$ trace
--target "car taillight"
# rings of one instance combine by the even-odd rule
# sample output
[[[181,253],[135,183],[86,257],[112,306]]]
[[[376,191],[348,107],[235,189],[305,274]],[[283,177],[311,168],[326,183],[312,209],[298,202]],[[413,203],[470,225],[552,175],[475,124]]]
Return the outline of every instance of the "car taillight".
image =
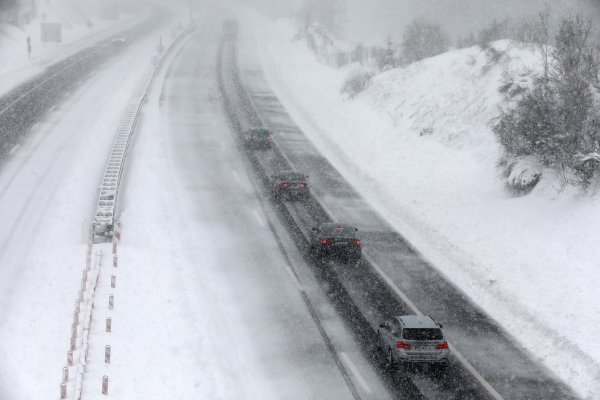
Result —
[[[448,349],[448,347],[449,347],[447,342],[445,342],[436,346],[437,349]]]
[[[287,183],[282,183],[281,185],[280,183],[280,188],[286,188],[290,185]]]
[[[324,239],[321,241],[322,245],[326,245],[330,243],[330,240],[326,239]]]
[[[270,134],[267,138],[267,139],[270,143],[272,141],[272,137]]]
[[[352,243],[355,245],[359,246],[361,245],[361,241],[359,240],[354,240]]]
[[[299,187],[303,189],[307,187],[306,183],[301,183],[300,182]]]
[[[397,341],[396,346],[399,349],[410,349],[411,347],[412,346],[401,341]]]

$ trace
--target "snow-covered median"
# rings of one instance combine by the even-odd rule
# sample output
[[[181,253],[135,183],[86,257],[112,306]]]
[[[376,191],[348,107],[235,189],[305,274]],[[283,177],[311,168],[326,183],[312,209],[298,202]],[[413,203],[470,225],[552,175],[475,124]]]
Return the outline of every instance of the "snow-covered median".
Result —
[[[506,53],[497,64],[477,47],[452,51],[401,69],[394,69],[376,76],[371,87],[351,100],[339,92],[353,66],[337,70],[319,63],[303,42],[293,40],[294,28],[288,20],[273,25],[262,21],[259,30],[262,62],[268,81],[300,127],[350,182],[431,262],[535,355],[584,396],[591,397],[600,392],[600,350],[594,346],[600,313],[600,299],[597,295],[596,280],[600,250],[595,239],[600,217],[600,205],[594,196],[583,196],[565,191],[559,192],[551,179],[543,178],[530,195],[517,197],[506,191],[497,164],[501,150],[491,131],[490,120],[498,114],[504,98],[499,91],[504,70],[519,71],[526,67],[536,67],[536,56],[529,50],[501,41],[494,45]]]

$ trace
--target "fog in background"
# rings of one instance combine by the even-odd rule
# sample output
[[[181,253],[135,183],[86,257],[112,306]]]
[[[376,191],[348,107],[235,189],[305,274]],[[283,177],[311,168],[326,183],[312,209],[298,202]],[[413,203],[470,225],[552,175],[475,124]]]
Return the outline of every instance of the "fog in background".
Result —
[[[600,0],[338,0],[345,5],[343,35],[345,39],[372,44],[382,42],[388,35],[396,39],[401,38],[404,28],[413,18],[423,17],[440,23],[451,37],[451,43],[459,36],[464,36],[490,25],[494,19],[499,21],[508,16],[514,18],[536,14],[547,5],[555,16],[573,15],[579,13],[595,20],[600,29]],[[291,16],[304,0],[246,0],[246,3],[252,3],[264,13],[272,17]]]
[[[451,37],[463,36],[490,25],[495,19],[499,21],[508,16],[512,18],[536,14],[547,5],[555,16],[574,14],[580,13],[600,21],[600,2],[588,0],[347,0],[346,37],[353,40],[376,41],[381,40],[387,35],[394,37],[400,37],[406,25],[415,17],[425,17],[441,24]]]

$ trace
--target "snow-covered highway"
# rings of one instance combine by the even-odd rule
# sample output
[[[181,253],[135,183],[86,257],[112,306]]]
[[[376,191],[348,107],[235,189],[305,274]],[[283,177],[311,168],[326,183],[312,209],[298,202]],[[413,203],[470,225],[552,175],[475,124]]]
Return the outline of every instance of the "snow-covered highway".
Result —
[[[294,264],[304,262],[288,236],[276,237],[269,227],[271,223],[279,225],[268,210],[263,209],[222,111],[215,73],[220,18],[207,18],[212,22],[202,26],[176,53],[163,73],[164,85],[157,84],[146,108],[132,150],[122,206],[123,241],[119,251],[118,286],[114,291],[116,305],[112,317],[114,329],[111,334],[100,334],[92,340],[104,340],[112,346],[113,358],[110,368],[112,399],[144,398],[301,399],[326,397],[330,399],[368,398],[390,398],[323,295],[319,293],[313,277],[289,275]],[[298,285],[308,285],[316,302],[314,308],[308,309]],[[98,383],[107,369],[90,366],[89,379]],[[290,252],[285,258],[278,244],[279,240]]]
[[[316,122],[297,124],[298,110],[288,110],[277,95],[286,89],[272,87],[253,30],[262,20],[226,5],[204,3],[195,27],[167,52],[144,104],[129,150],[119,193],[120,240],[114,262],[110,244],[94,244],[99,270],[88,337],[89,357],[76,359],[63,399],[78,399],[73,389],[82,382],[82,399],[354,399],[421,399],[570,400],[578,397],[520,343],[412,246],[335,167],[320,142],[313,143],[303,129],[320,132]],[[26,136],[7,155],[0,169],[0,297],[0,399],[31,400],[59,398],[62,368],[66,365],[74,304],[86,258],[98,188],[117,129],[133,92],[156,54],[157,39],[173,33],[166,24],[111,56],[83,79],[65,83],[64,97],[57,98],[20,129]],[[392,369],[376,344],[378,325],[393,315],[424,313],[441,322],[452,353],[446,369],[420,365]],[[364,255],[357,265],[313,259],[306,250],[311,227],[331,220],[359,226]],[[303,203],[284,200],[269,196],[269,175],[293,168],[309,175],[313,197]],[[268,127],[273,133],[273,149],[262,151],[245,150],[241,141],[246,127]],[[240,19],[240,35],[222,35],[223,20]],[[185,7],[169,23],[188,17]],[[109,379],[102,394],[102,379]]]

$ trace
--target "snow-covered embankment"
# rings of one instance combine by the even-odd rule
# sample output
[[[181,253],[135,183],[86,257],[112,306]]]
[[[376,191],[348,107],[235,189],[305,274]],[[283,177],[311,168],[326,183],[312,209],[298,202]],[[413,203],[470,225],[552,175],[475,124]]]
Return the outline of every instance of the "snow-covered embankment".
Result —
[[[260,33],[262,61],[268,80],[297,123],[346,178],[432,263],[543,362],[586,397],[600,392],[600,351],[589,346],[595,339],[595,322],[600,316],[600,304],[595,287],[596,265],[600,251],[594,240],[595,227],[600,221],[599,204],[592,195],[584,196],[567,190],[559,192],[553,178],[544,178],[531,194],[515,198],[505,190],[497,166],[501,150],[491,131],[490,122],[498,113],[504,97],[498,92],[504,71],[518,72],[527,67],[536,68],[537,58],[531,50],[500,41],[494,45],[506,54],[496,63],[477,47],[452,51],[400,69],[394,69],[378,75],[368,90],[349,101],[340,92],[346,75],[355,65],[339,70],[322,65],[301,41],[292,41],[295,32],[290,22],[281,21],[270,28],[263,22]]]

